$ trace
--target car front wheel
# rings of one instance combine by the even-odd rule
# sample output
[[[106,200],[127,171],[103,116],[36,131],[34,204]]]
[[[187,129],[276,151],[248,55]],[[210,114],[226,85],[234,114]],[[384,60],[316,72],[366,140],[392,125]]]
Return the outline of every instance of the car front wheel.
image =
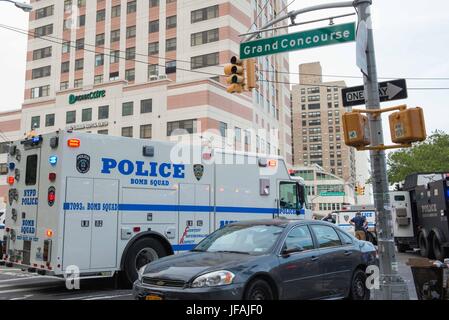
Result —
[[[248,287],[245,293],[244,300],[273,300],[274,298],[273,292],[270,286],[266,281],[262,280],[256,280],[252,282],[251,282]]]
[[[366,273],[359,269],[357,269],[354,274],[352,280],[350,291],[350,296],[348,297],[352,300],[369,300],[370,298],[370,290],[367,288],[366,283],[367,275],[366,277]]]

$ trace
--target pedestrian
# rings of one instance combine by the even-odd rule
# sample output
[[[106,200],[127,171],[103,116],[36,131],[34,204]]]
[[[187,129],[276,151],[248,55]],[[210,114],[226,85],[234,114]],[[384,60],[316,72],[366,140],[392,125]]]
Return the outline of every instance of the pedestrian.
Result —
[[[327,221],[327,222],[335,224],[336,222],[335,218],[333,217],[332,213],[329,213],[327,216],[322,219],[322,221]]]
[[[359,210],[354,218],[350,220],[350,224],[355,227],[355,235],[357,239],[362,240],[366,240],[366,234],[365,230],[368,225],[368,223],[366,219],[366,217],[362,216],[361,212]]]

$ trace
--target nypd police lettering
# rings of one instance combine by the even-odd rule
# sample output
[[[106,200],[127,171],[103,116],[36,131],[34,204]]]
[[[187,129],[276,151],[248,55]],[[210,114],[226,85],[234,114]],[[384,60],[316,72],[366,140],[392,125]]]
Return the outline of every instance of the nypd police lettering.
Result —
[[[22,220],[21,230],[21,234],[34,234],[35,232],[35,224],[34,220]]]
[[[118,170],[119,173],[126,176],[133,175],[137,177],[143,177],[164,178],[185,179],[185,165],[181,164],[163,163],[152,162],[146,163],[143,161],[133,161],[125,159],[118,162],[117,160],[109,158],[102,158],[102,168],[101,173],[110,175],[113,170]],[[131,178],[130,183],[134,185],[169,186],[169,180],[159,179]]]
[[[26,189],[24,191],[22,199],[21,204],[27,206],[34,206],[38,205],[38,201],[37,192],[35,189]]]

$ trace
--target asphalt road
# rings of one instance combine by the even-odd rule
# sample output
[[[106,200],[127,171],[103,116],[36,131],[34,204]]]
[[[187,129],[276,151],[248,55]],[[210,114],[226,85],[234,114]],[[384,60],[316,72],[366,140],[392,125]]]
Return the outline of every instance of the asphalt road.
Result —
[[[133,300],[131,290],[114,289],[113,281],[109,279],[105,279],[85,280],[81,282],[79,290],[67,290],[65,284],[64,280],[57,279],[24,272],[19,269],[8,268],[4,266],[0,266],[0,300]],[[410,298],[416,300],[417,298],[410,269],[406,264],[410,257],[416,257],[418,254],[411,253],[398,254],[399,264],[399,269],[402,276],[407,283],[409,288]]]

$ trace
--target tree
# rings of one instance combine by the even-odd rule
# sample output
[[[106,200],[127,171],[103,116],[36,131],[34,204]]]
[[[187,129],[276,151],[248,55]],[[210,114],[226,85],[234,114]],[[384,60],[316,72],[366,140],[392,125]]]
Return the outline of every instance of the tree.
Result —
[[[406,177],[411,174],[421,172],[449,172],[449,134],[441,131],[435,131],[426,141],[416,144],[412,148],[404,149],[389,154],[387,162],[388,168],[389,183],[397,183],[405,180]]]

